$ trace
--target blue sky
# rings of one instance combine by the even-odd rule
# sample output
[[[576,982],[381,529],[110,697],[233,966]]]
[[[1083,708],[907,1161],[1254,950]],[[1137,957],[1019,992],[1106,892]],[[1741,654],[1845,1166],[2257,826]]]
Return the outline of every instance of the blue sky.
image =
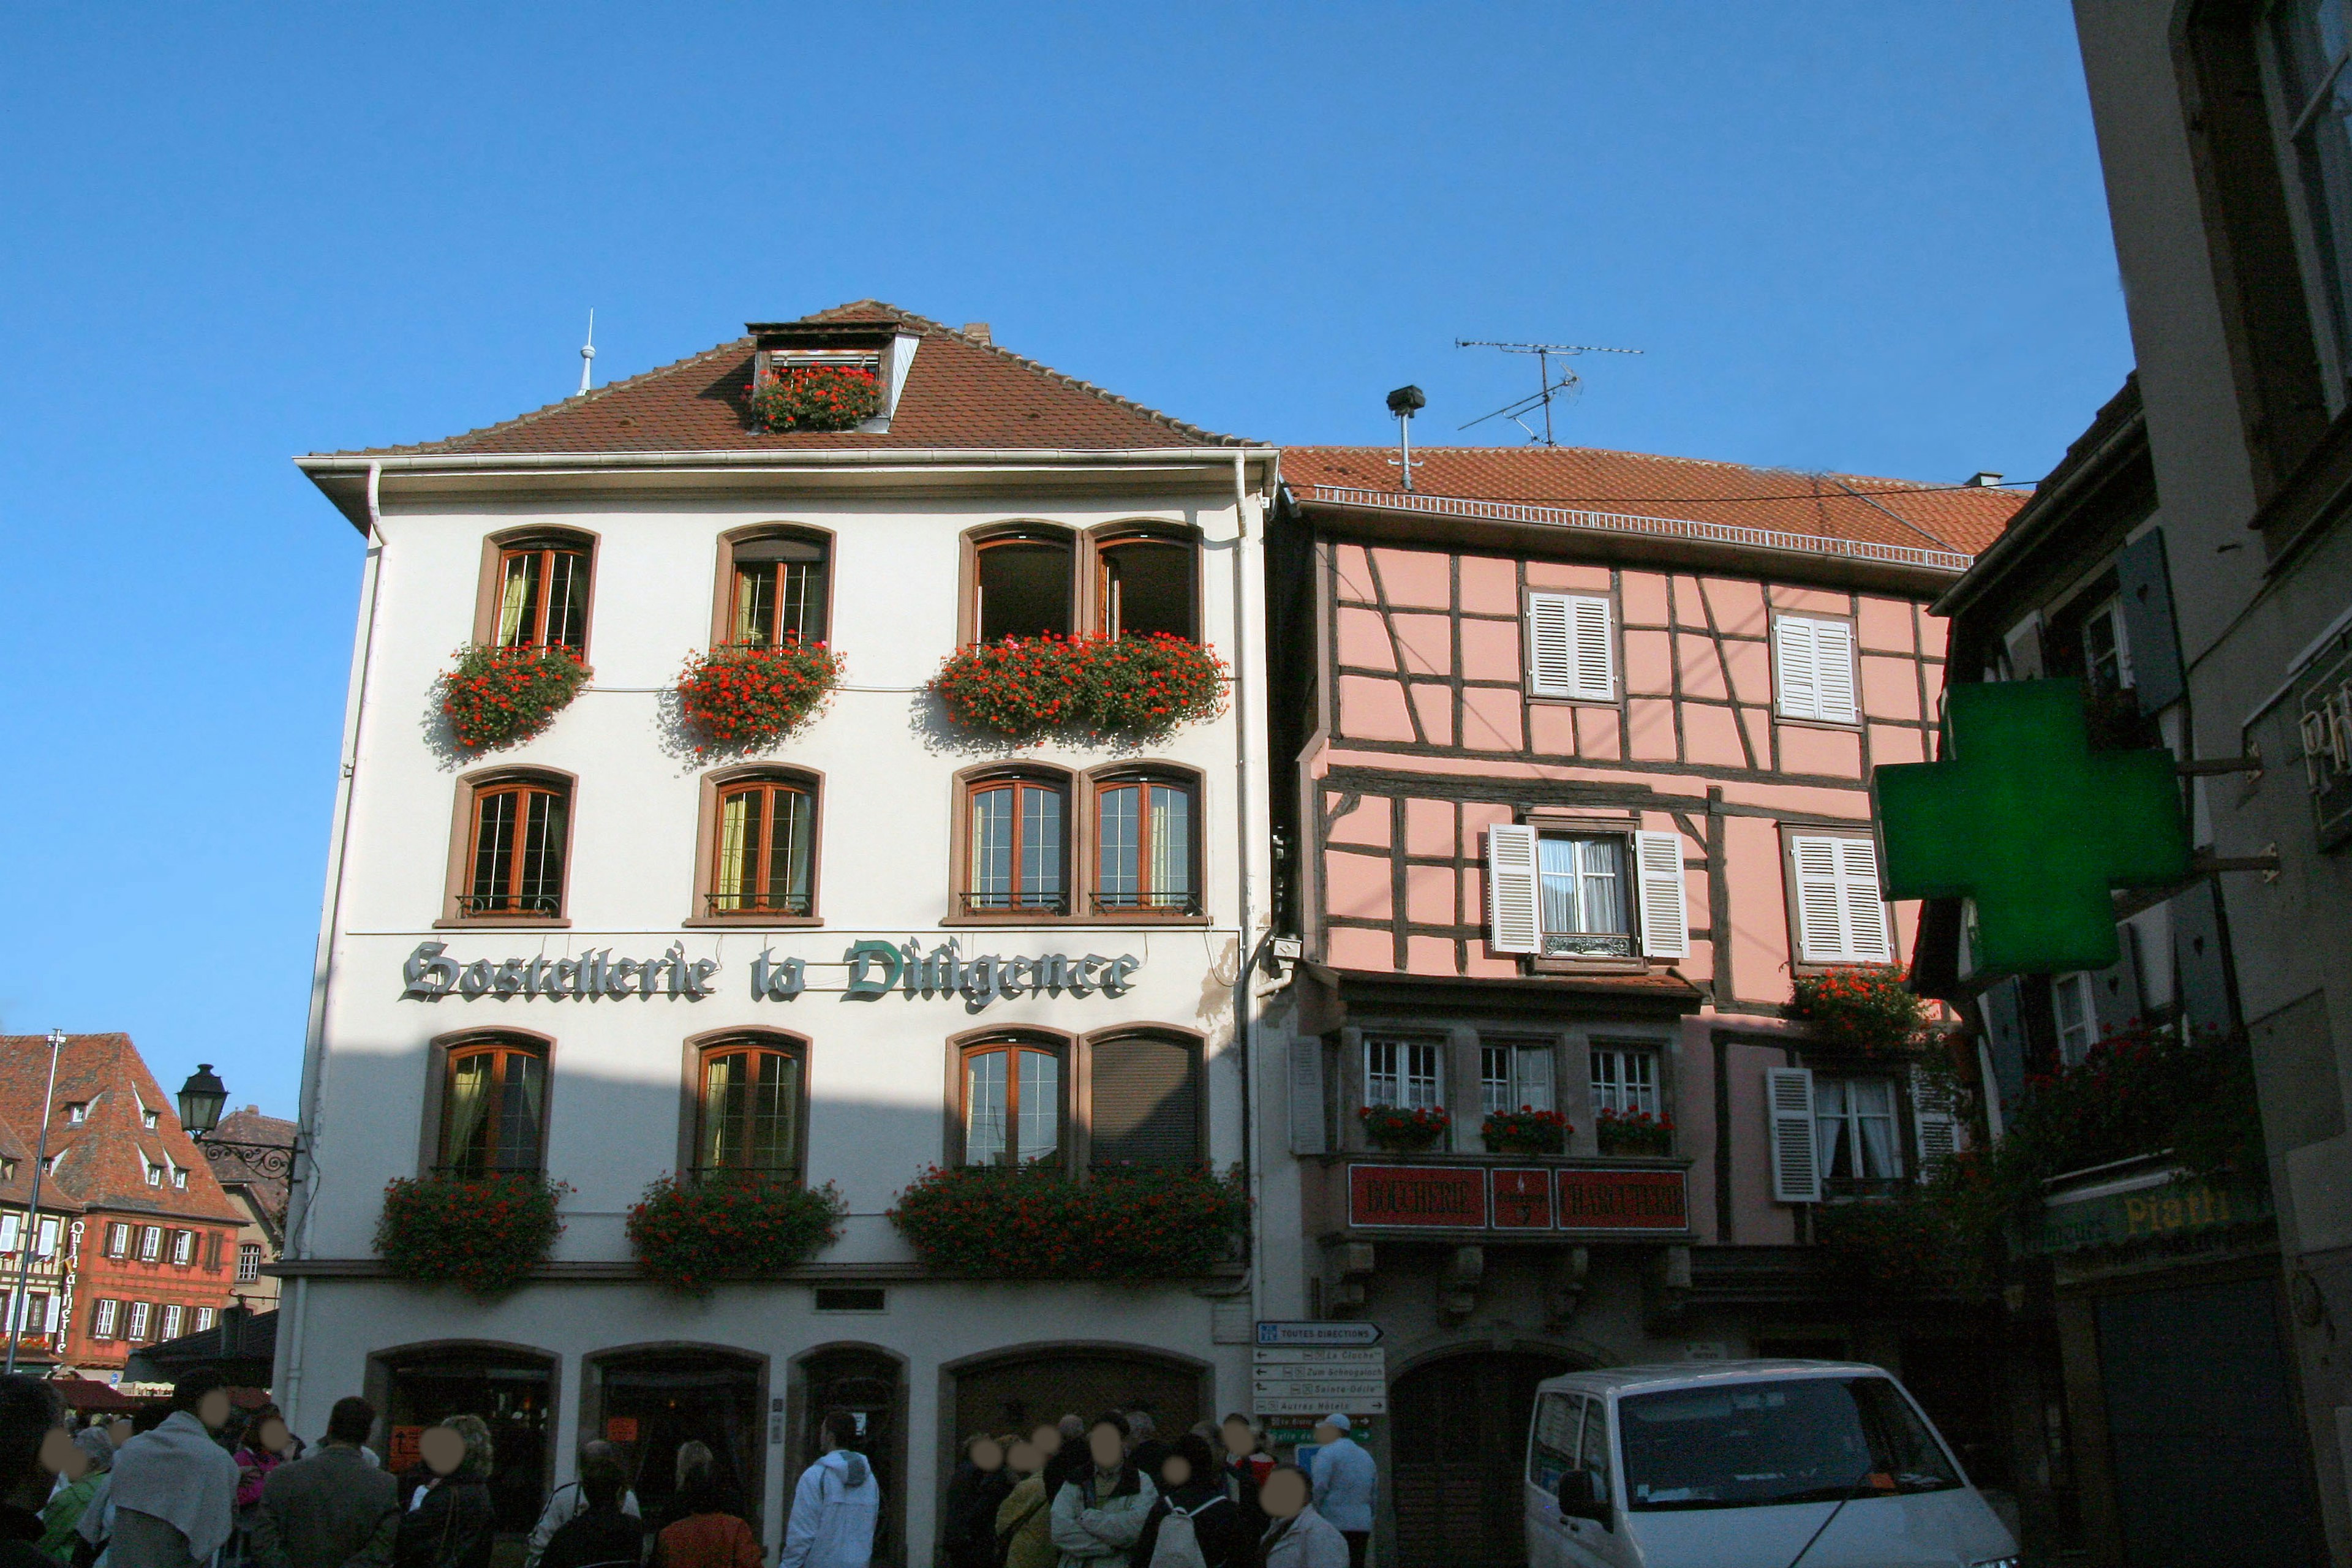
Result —
[[[642,371],[736,334],[742,323],[871,295],[954,323],[984,319],[1014,349],[1208,426],[1288,443],[1386,440],[1385,391],[1411,380],[1430,394],[1418,438],[1502,441],[1508,428],[1451,429],[1532,387],[1525,361],[1450,346],[1456,336],[1633,346],[1642,357],[1591,357],[1562,439],[1630,449],[1950,481],[1984,468],[2029,478],[2047,468],[2129,368],[2121,299],[2070,21],[2057,4],[1101,6],[15,7],[0,10],[0,723],[10,754],[0,777],[0,1028],[130,1029],[168,1089],[201,1058],[220,1064],[236,1099],[289,1112],[296,1088],[359,572],[358,538],[287,463],[299,451],[429,438],[508,416],[571,392],[585,311],[596,308],[600,379]]]

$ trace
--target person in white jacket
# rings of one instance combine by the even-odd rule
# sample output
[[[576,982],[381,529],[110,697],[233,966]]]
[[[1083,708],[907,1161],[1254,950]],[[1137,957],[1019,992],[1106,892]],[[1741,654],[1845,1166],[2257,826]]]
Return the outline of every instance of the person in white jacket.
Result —
[[[819,1427],[823,1450],[819,1458],[805,1470],[798,1483],[777,1568],[868,1568],[881,1500],[880,1489],[865,1458],[848,1447],[857,1435],[854,1419],[846,1411],[830,1411]]]

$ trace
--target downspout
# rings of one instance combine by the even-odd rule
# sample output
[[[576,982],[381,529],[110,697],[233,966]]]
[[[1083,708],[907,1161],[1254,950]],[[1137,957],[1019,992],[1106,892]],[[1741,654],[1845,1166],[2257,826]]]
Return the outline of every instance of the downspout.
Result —
[[[297,1136],[305,1142],[304,1155],[298,1156],[290,1184],[292,1207],[286,1228],[287,1250],[299,1259],[309,1257],[308,1223],[317,1182],[317,1161],[326,1064],[324,1033],[351,826],[351,806],[372,650],[383,551],[380,503],[381,461],[369,462],[365,490],[367,537],[358,632],[346,711],[326,879],[328,891],[315,951],[311,1000],[306,1027],[304,1074]],[[309,1279],[306,1274],[294,1279],[291,1321],[277,1378],[289,1421],[299,1422],[303,1354],[306,1340]],[[310,1182],[301,1180],[307,1163]]]
[[[1233,558],[1234,684],[1240,929],[1237,942],[1237,971],[1233,984],[1235,1026],[1242,1047],[1241,1074],[1244,1123],[1244,1176],[1251,1207],[1250,1291],[1255,1320],[1262,1290],[1264,1247],[1261,1163],[1257,1159],[1256,1099],[1251,1083],[1258,1062],[1256,1002],[1253,982],[1257,953],[1253,898],[1253,843],[1248,803],[1252,779],[1249,707],[1246,700],[1247,611],[1244,547],[1249,538],[1245,453],[1238,449],[1233,454],[1237,533]]]

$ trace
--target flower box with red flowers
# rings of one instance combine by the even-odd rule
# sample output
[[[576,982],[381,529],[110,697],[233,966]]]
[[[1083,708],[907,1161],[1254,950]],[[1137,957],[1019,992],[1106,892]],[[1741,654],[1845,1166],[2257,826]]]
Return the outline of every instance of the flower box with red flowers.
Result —
[[[436,682],[439,706],[459,747],[476,752],[528,740],[540,733],[586,685],[593,672],[572,649],[562,646],[507,647],[470,643],[458,650],[455,665]]]
[[[1811,1025],[1825,1043],[1875,1057],[1902,1055],[1922,1044],[1927,1036],[1927,1021],[1924,1001],[1907,987],[1907,971],[1899,965],[1845,968],[1796,977],[1791,1016]]]
[[[1224,661],[1206,647],[1167,633],[1117,637],[1045,636],[971,646],[950,657],[929,684],[953,723],[964,729],[1025,742],[1067,733],[1115,733],[1146,741],[1164,738],[1185,724],[1214,717],[1224,709],[1228,673]]]
[[[835,432],[852,429],[878,415],[883,402],[883,386],[878,371],[856,366],[820,365],[786,367],[771,372],[751,385],[748,407],[752,428],[767,433]]]
[[[564,1227],[558,1215],[559,1202],[572,1188],[535,1174],[508,1173],[474,1176],[449,1174],[395,1179],[388,1184],[373,1245],[394,1277],[422,1285],[453,1284],[478,1297],[494,1298],[518,1288],[545,1258]]]
[[[775,646],[727,645],[690,656],[677,683],[681,715],[693,735],[696,751],[745,749],[771,742],[787,735],[820,709],[839,683],[845,665],[841,656],[823,645],[790,639]]]
[[[1675,1127],[1671,1117],[1644,1110],[1624,1110],[1604,1107],[1596,1120],[1596,1135],[1600,1152],[1605,1156],[1664,1157],[1672,1154]]]
[[[812,1189],[786,1177],[754,1172],[713,1170],[698,1180],[664,1176],[652,1183],[626,1217],[626,1235],[646,1275],[684,1294],[705,1297],[721,1279],[775,1274],[803,1262],[838,1239],[846,1205],[833,1184]]]
[[[1487,1113],[1481,1123],[1481,1135],[1488,1153],[1538,1155],[1563,1153],[1573,1127],[1561,1112],[1524,1106],[1516,1110],[1498,1110]]]
[[[931,1168],[900,1194],[888,1217],[929,1267],[944,1273],[975,1278],[1136,1280],[1202,1276],[1234,1258],[1245,1242],[1251,1205],[1238,1171],[1219,1174],[1205,1166],[1105,1166],[1075,1179],[1057,1164],[1043,1161],[1021,1164]]]
[[[1430,1107],[1410,1110],[1386,1106],[1360,1106],[1356,1113],[1370,1142],[1379,1148],[1394,1152],[1423,1152],[1436,1146],[1445,1136],[1451,1126],[1451,1114],[1443,1108]]]

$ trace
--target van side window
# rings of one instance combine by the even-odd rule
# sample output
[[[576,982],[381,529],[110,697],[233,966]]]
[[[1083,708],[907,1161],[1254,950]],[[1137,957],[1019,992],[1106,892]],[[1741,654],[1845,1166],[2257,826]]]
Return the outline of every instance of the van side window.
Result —
[[[1580,1414],[1576,1396],[1563,1393],[1540,1394],[1536,1410],[1528,1454],[1528,1481],[1547,1495],[1555,1493],[1561,1477],[1575,1467]]]
[[[1584,1400],[1584,1415],[1580,1454],[1581,1467],[1596,1478],[1596,1495],[1603,1500],[1612,1500],[1610,1454],[1606,1417],[1606,1400],[1588,1395]]]

